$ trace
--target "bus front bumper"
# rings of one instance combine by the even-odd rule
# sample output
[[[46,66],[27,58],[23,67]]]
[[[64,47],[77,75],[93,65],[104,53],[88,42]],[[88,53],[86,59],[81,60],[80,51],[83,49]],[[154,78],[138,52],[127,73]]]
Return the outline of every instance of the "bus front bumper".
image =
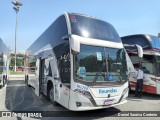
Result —
[[[79,94],[72,91],[71,95],[70,93],[71,96],[69,104],[69,110],[78,111],[84,111],[91,110],[102,109],[112,107],[123,104],[127,102],[126,98],[128,97],[128,90],[124,95],[120,95],[112,98],[94,98],[94,100],[93,101],[89,99],[84,96]],[[110,99],[114,99],[115,101],[115,102],[108,105],[104,105],[103,103],[106,99],[107,100]]]

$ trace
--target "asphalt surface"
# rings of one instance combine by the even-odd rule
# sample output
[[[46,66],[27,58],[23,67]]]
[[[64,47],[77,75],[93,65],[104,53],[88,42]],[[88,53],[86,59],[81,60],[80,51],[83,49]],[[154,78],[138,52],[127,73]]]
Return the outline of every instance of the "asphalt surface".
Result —
[[[28,111],[27,112],[31,111],[40,112],[40,111],[48,114],[54,116],[54,120],[55,119],[60,119],[58,120],[65,119],[82,119],[81,116],[84,119],[90,120],[94,119],[99,120],[106,120],[104,119],[110,120],[121,119],[125,120],[131,119],[135,120],[136,119],[141,119],[148,120],[153,119],[157,120],[160,118],[156,117],[114,117],[117,116],[119,112],[120,113],[135,113],[138,111],[142,111],[142,113],[149,111],[153,113],[155,112],[153,111],[160,111],[160,97],[159,95],[155,95],[144,93],[142,97],[143,98],[137,98],[132,94],[129,95],[127,103],[122,105],[106,109],[100,110],[89,111],[81,112],[75,112],[69,111],[62,106],[61,105],[55,106],[51,103],[50,103],[46,97],[42,95],[39,97],[35,96],[34,89],[25,85],[24,80],[22,77],[12,76],[5,87],[0,89],[0,111],[5,111],[24,112]],[[12,118],[6,117],[0,117],[0,120],[3,119],[7,119],[5,120],[12,119],[10,120],[19,119],[17,120],[25,119],[29,120],[30,119],[43,119],[48,120],[53,119],[53,118],[49,117],[41,118],[29,118],[21,117],[23,118],[16,117]]]

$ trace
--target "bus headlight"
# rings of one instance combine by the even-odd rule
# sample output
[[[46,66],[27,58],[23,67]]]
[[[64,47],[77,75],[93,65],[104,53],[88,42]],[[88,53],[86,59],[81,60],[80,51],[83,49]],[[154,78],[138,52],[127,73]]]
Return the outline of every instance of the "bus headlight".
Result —
[[[91,100],[93,99],[92,95],[87,91],[78,89],[76,89],[73,91],[81,94]]]

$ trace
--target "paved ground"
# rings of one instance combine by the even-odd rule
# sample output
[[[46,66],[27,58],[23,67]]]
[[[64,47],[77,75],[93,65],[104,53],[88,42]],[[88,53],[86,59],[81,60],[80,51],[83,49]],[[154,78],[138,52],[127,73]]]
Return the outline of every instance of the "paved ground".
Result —
[[[71,117],[57,117],[53,119],[57,119],[82,119],[80,116],[84,116],[83,119],[94,119],[105,120],[105,119],[109,120],[122,119],[122,120],[135,119],[135,117],[130,118],[128,117],[112,117],[122,111],[126,111],[127,114],[129,110],[130,111],[156,111],[160,111],[160,96],[156,95],[146,94],[145,93],[141,99],[134,98],[132,93],[131,95],[130,93],[127,103],[123,105],[112,108],[102,110],[98,110],[85,112],[69,112],[68,110],[61,106],[55,106],[50,103],[47,99],[47,98],[42,95],[43,96],[38,97],[34,94],[34,90],[33,89],[26,86],[22,77],[12,76],[12,77],[8,83],[8,85],[1,89],[0,90],[0,111],[47,111],[51,111],[47,113],[57,116],[60,116],[65,114],[73,116]],[[154,117],[155,118],[147,117],[136,117],[136,119],[143,119],[145,120],[156,119],[158,120],[160,118]],[[42,118],[48,120],[52,119],[54,118]],[[21,118],[15,117],[14,119],[21,119]],[[14,118],[2,118],[5,119],[12,119]],[[23,118],[22,119],[26,119],[28,120],[28,118]],[[0,120],[2,119],[0,116]],[[29,119],[34,119],[32,118],[31,118]]]

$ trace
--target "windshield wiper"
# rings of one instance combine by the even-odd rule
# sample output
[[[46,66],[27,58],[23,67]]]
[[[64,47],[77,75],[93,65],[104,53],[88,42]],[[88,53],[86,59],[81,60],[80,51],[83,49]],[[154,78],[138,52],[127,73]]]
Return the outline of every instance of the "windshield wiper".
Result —
[[[93,81],[93,83],[97,83],[96,82],[99,77],[103,77],[102,76],[102,74],[105,78],[105,74],[101,72],[97,72],[95,77]],[[100,76],[100,75],[101,75],[101,76]]]

